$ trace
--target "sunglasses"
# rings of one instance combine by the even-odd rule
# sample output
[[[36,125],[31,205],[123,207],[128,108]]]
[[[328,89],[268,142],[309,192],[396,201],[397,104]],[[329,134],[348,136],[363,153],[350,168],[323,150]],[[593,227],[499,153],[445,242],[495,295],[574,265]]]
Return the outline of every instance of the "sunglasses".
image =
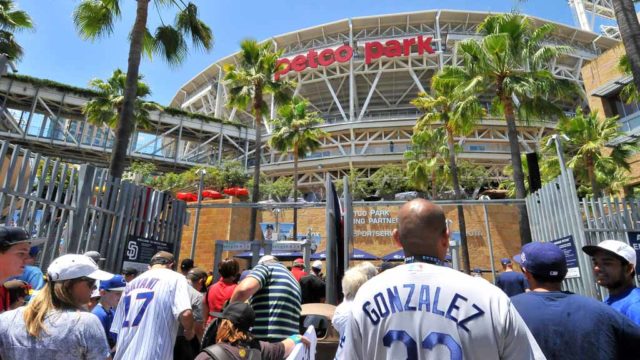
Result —
[[[78,278],[80,279],[78,280],[81,281],[87,282],[87,285],[93,290],[97,289],[96,282],[96,280],[91,278],[85,277]]]

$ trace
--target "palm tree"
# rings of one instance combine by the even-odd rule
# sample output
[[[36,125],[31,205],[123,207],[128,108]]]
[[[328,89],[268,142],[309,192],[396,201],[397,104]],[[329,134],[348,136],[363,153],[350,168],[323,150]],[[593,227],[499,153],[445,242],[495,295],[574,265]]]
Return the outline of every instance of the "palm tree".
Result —
[[[228,89],[228,106],[244,110],[248,108],[253,115],[255,120],[256,142],[252,197],[252,203],[257,203],[260,198],[260,175],[263,116],[267,111],[268,107],[264,97],[268,94],[272,95],[276,104],[286,103],[290,98],[289,93],[292,88],[292,83],[285,80],[275,80],[274,75],[278,71],[277,60],[281,55],[281,51],[274,51],[270,41],[260,44],[252,39],[242,40],[238,68],[233,64],[225,64],[224,68],[225,74],[224,80]],[[250,239],[254,240],[256,231],[257,209],[252,207],[251,218]]]
[[[99,92],[98,96],[93,98],[83,106],[83,113],[87,116],[87,120],[92,124],[98,126],[108,125],[111,129],[116,128],[124,100],[125,87],[127,75],[120,69],[116,69],[106,81],[99,79],[94,79],[90,81],[89,86],[93,89]],[[162,107],[157,104],[152,102],[142,100],[151,94],[149,87],[146,83],[142,81],[142,76],[139,76],[138,83],[136,87],[137,91],[134,113],[134,123],[143,129],[147,129],[151,128],[150,117],[150,111],[162,111]]]
[[[621,91],[620,96],[622,100],[629,104],[640,102],[640,88],[638,88],[634,82],[632,82],[625,85]],[[627,54],[624,54],[620,59],[618,64],[618,68],[623,74],[632,75],[631,63]]]
[[[321,146],[320,139],[328,134],[324,131],[316,127],[324,122],[323,118],[318,117],[317,112],[308,112],[308,101],[295,96],[290,103],[283,106],[278,109],[278,117],[272,121],[274,129],[273,135],[269,140],[269,145],[280,151],[292,151],[294,163],[293,188],[293,193],[294,203],[297,202],[298,176],[298,162],[300,158],[303,158]],[[293,217],[293,229],[294,239],[297,235],[297,208],[294,206]]]
[[[0,0],[0,54],[6,54],[9,60],[20,60],[23,55],[23,48],[15,40],[13,33],[19,31],[26,30],[30,30],[34,28],[32,20],[28,14],[25,11],[17,10],[16,6],[13,0]]]
[[[625,135],[620,129],[616,117],[610,117],[600,120],[596,111],[585,115],[579,107],[574,117],[561,120],[558,125],[558,131],[566,135],[570,139],[564,142],[564,151],[568,159],[567,166],[577,171],[584,169],[594,197],[600,197],[603,186],[609,193],[612,188],[617,188],[616,179],[622,176],[618,173],[627,171],[631,168],[627,160],[640,149],[636,143],[623,143],[611,145],[612,141]]]
[[[446,163],[448,156],[447,136],[444,127],[430,128],[414,133],[411,138],[411,149],[404,152],[404,156],[407,161],[406,169],[409,180],[417,189],[426,192],[430,190],[432,199],[438,198],[438,176],[442,177],[442,173],[448,171]]]
[[[629,60],[631,72],[633,76],[636,89],[640,90],[640,25],[637,14],[635,9],[634,0],[613,0],[612,3],[622,41]]]
[[[484,34],[483,39],[469,39],[458,43],[459,54],[462,58],[462,66],[471,77],[464,85],[467,89],[482,88],[484,92],[494,94],[492,105],[492,112],[503,115],[506,121],[516,193],[516,197],[521,199],[526,196],[516,121],[516,114],[522,120],[527,120],[532,117],[541,117],[562,116],[561,109],[550,100],[561,96],[569,91],[578,91],[576,86],[569,82],[556,79],[545,67],[558,56],[571,51],[569,47],[544,44],[544,41],[554,28],[550,23],[534,28],[529,19],[519,14],[502,14],[489,16],[479,25],[478,31]],[[519,204],[519,220],[521,240],[523,244],[532,241],[526,207]]]
[[[411,103],[424,113],[418,120],[414,131],[418,132],[435,123],[442,123],[446,131],[446,139],[448,148],[449,166],[455,198],[461,199],[462,195],[459,183],[458,169],[456,165],[455,142],[455,136],[466,135],[474,128],[476,124],[484,114],[484,109],[475,94],[476,89],[472,87],[465,88],[460,86],[471,77],[464,69],[455,67],[445,67],[442,72],[432,78],[431,87],[434,96],[422,93]],[[463,208],[460,204],[457,208],[462,249],[466,272],[470,272],[469,256],[466,235],[466,226]]]
[[[179,9],[173,25],[166,25],[161,17],[161,23],[152,34],[147,25],[150,0],[136,0],[137,7],[135,20],[130,35],[127,73],[122,107],[117,124],[115,142],[113,147],[110,168],[111,175],[115,177],[121,177],[126,164],[127,148],[134,129],[136,102],[138,96],[139,68],[143,51],[149,56],[155,53],[161,56],[172,66],[176,66],[182,62],[188,53],[187,43],[184,37],[189,36],[194,47],[208,50],[212,49],[213,37],[210,28],[199,19],[196,4],[172,0],[153,0],[153,5],[159,10],[174,6]],[[82,38],[92,40],[112,34],[116,20],[121,17],[121,0],[82,0],[75,10],[73,16],[73,20],[76,28]]]

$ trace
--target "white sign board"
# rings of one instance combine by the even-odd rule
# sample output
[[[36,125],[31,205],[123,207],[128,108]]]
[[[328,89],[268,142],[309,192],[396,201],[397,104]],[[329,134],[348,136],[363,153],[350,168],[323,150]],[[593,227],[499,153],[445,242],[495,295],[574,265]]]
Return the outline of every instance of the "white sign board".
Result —
[[[317,343],[317,339],[315,329],[313,326],[309,326],[306,331],[303,335],[310,340],[310,345],[311,346],[307,347],[302,343],[297,344],[286,360],[315,360],[315,356]]]

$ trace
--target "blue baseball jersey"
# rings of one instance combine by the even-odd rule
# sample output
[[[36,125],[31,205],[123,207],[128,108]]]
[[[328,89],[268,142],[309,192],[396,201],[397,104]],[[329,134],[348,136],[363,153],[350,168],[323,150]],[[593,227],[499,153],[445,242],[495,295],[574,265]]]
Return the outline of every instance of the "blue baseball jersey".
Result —
[[[633,287],[629,289],[623,293],[617,296],[610,296],[605,300],[606,305],[607,304],[630,319],[636,324],[640,326],[640,288]]]

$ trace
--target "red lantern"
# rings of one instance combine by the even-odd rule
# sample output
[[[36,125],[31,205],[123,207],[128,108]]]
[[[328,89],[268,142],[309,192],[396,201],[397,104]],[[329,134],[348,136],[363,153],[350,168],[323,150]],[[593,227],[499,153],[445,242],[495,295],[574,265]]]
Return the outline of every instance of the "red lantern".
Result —
[[[205,198],[216,199],[220,199],[223,197],[222,194],[216,191],[212,190],[203,190],[202,193],[202,197]]]
[[[249,195],[249,191],[245,188],[237,187],[238,186],[235,187],[227,188],[223,190],[225,194],[238,197],[239,196],[247,196]]]
[[[176,194],[177,199],[189,202],[197,201],[197,195],[190,193],[189,193],[180,192]]]

